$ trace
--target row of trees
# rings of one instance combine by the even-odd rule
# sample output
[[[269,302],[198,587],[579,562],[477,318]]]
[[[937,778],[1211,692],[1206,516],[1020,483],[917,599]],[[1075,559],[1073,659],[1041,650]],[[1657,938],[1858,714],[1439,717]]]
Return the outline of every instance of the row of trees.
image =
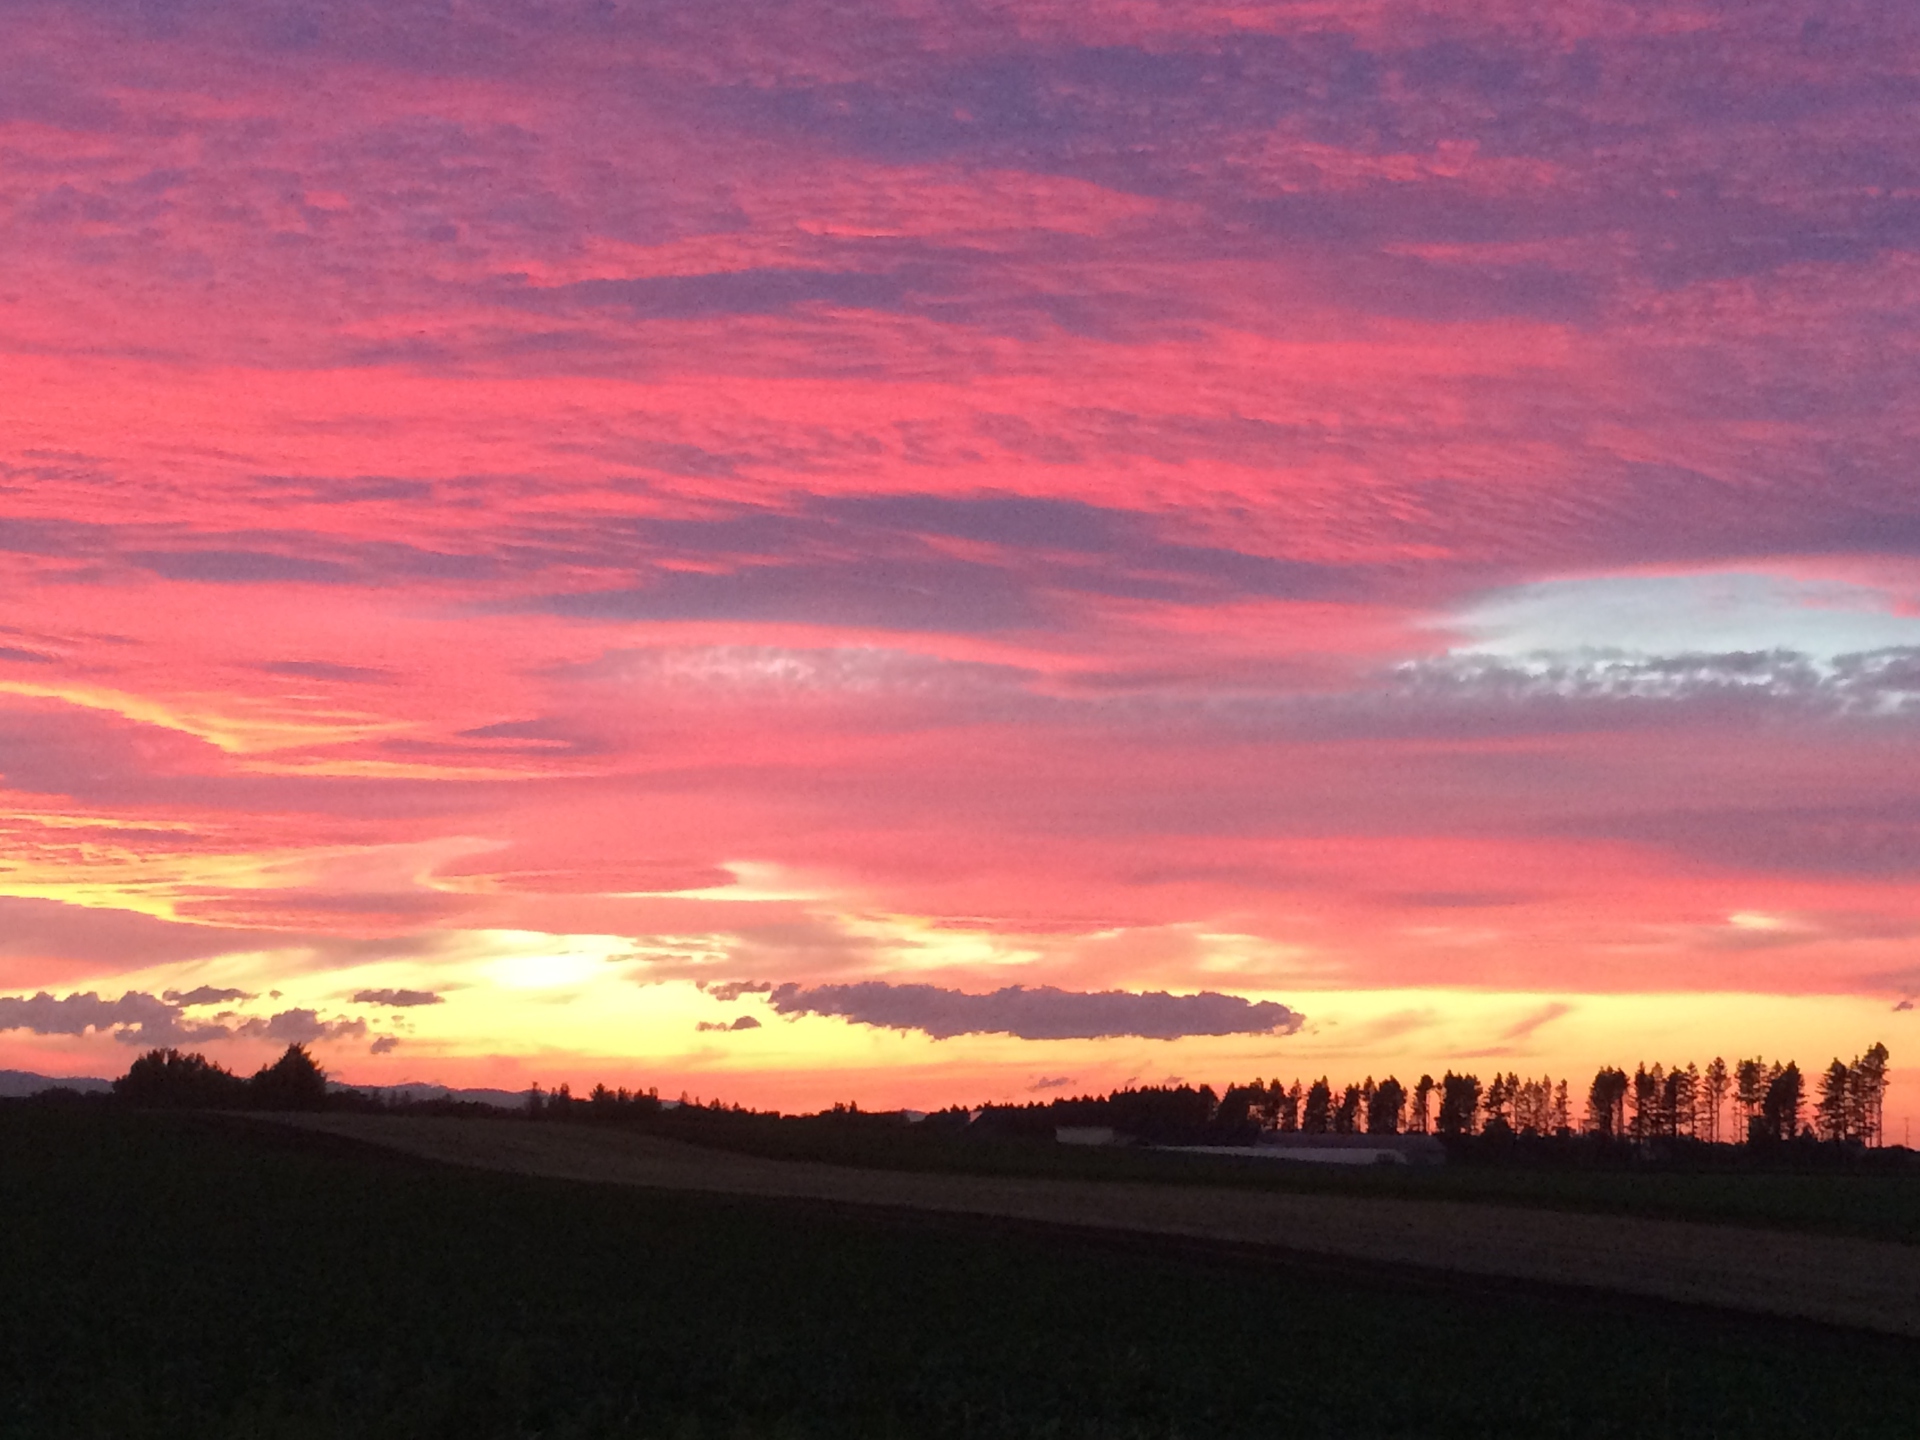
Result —
[[[1671,1067],[1639,1065],[1631,1076],[1616,1067],[1601,1068],[1588,1088],[1583,1132],[1610,1139],[1788,1140],[1805,1133],[1826,1140],[1878,1145],[1884,1141],[1884,1101],[1889,1082],[1889,1051],[1878,1043],[1849,1063],[1836,1058],[1822,1074],[1810,1118],[1803,1076],[1796,1064],[1744,1058],[1731,1067],[1718,1056],[1702,1070],[1692,1062]],[[1483,1086],[1478,1076],[1447,1071],[1438,1082],[1424,1073],[1409,1092],[1394,1076],[1377,1083],[1371,1077],[1338,1091],[1323,1077],[1308,1085],[1259,1082],[1229,1088],[1220,1110],[1254,1119],[1262,1129],[1280,1132],[1395,1134],[1399,1133],[1568,1135],[1576,1132],[1569,1083],[1546,1075],[1536,1079],[1497,1073]]]
[[[1836,1059],[1819,1078],[1819,1094],[1810,1111],[1802,1075],[1796,1064],[1747,1059],[1731,1065],[1717,1057],[1702,1070],[1694,1064],[1599,1070],[1588,1088],[1584,1114],[1577,1117],[1569,1080],[1496,1072],[1484,1085],[1477,1074],[1421,1075],[1410,1089],[1394,1076],[1336,1087],[1324,1076],[1309,1083],[1254,1080],[1217,1094],[1208,1086],[1147,1087],[1022,1106],[988,1106],[976,1114],[975,1126],[989,1133],[1042,1135],[1051,1126],[1103,1125],[1159,1143],[1246,1142],[1265,1132],[1318,1134],[1567,1135],[1582,1133],[1609,1139],[1789,1140],[1804,1134],[1824,1140],[1882,1144],[1889,1055],[1878,1043],[1850,1063]]]
[[[1251,1085],[1230,1087],[1220,1102],[1220,1114],[1231,1122],[1246,1116],[1260,1129],[1282,1133],[1333,1134],[1474,1133],[1484,1128],[1545,1135],[1570,1131],[1569,1083],[1547,1077],[1524,1079],[1516,1074],[1496,1074],[1484,1088],[1476,1076],[1448,1073],[1439,1081],[1424,1073],[1410,1091],[1393,1075],[1378,1083],[1372,1078],[1336,1089],[1325,1076],[1308,1084],[1254,1081]]]
[[[1702,1072],[1692,1063],[1671,1068],[1639,1066],[1630,1078],[1620,1069],[1601,1069],[1589,1089],[1586,1127],[1591,1133],[1640,1139],[1689,1137],[1714,1142],[1722,1139],[1787,1140],[1808,1132],[1821,1139],[1878,1145],[1884,1142],[1884,1101],[1889,1082],[1889,1051],[1879,1042],[1849,1063],[1835,1058],[1819,1078],[1819,1092],[1809,1124],[1805,1079],[1795,1062],[1742,1059],[1731,1068],[1718,1056]],[[1737,1130],[1730,1133],[1724,1125],[1730,1097]]]

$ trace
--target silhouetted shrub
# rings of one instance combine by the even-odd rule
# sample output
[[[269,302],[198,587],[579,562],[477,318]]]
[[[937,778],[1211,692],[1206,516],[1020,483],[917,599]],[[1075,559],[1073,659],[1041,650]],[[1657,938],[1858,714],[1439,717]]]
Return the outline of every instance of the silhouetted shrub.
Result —
[[[326,1107],[328,1102],[326,1074],[301,1044],[290,1045],[279,1060],[257,1072],[249,1083],[254,1107],[270,1110],[318,1110]]]
[[[113,1081],[113,1093],[118,1099],[136,1106],[152,1108],[240,1108],[250,1101],[247,1083],[199,1053],[184,1054],[172,1048],[151,1050],[134,1061],[127,1074]]]

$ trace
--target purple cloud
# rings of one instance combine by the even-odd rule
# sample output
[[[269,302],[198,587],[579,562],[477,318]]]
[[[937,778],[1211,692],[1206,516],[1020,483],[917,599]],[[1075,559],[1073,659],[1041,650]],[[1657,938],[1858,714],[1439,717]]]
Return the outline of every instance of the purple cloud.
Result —
[[[322,1040],[359,1039],[367,1034],[366,1021],[358,1019],[331,1021],[322,1021],[315,1010],[298,1008],[279,1012],[266,1019],[251,1019],[234,1028],[231,1033],[235,1038],[260,1038],[291,1044],[302,1044]]]
[[[752,981],[707,982],[702,981],[697,983],[700,990],[723,1002],[732,1002],[747,994],[769,994],[773,988],[770,982]]]
[[[0,1031],[19,1029],[36,1034],[79,1036],[89,1031],[112,1032],[116,1041],[139,1045],[165,1045],[225,1038],[230,1034],[224,1025],[184,1021],[181,1007],[147,993],[128,991],[116,1000],[104,1000],[92,992],[75,993],[59,999],[44,990],[29,997],[0,997]]]
[[[35,1034],[81,1036],[90,1031],[111,1032],[116,1040],[129,1045],[162,1046],[252,1038],[288,1043],[362,1038],[367,1032],[366,1022],[356,1019],[324,1021],[311,1009],[289,1009],[265,1018],[248,1019],[236,1025],[187,1020],[183,1005],[214,1002],[193,999],[197,991],[174,1000],[130,990],[116,1000],[104,1000],[93,992],[79,992],[60,998],[43,991],[30,996],[0,996],[0,1031],[25,1030]]]
[[[779,1014],[839,1016],[855,1023],[900,1030],[920,1030],[938,1040],[962,1035],[1003,1033],[1030,1040],[1085,1039],[1129,1036],[1152,1039],[1229,1035],[1292,1034],[1304,1023],[1304,1016],[1285,1005],[1211,992],[1177,996],[1166,992],[1071,992],[1052,987],[1011,986],[986,994],[974,994],[928,985],[866,982],[805,987],[789,982],[774,989],[768,1003]]]
[[[761,1022],[752,1016],[742,1015],[730,1023],[724,1021],[698,1022],[695,1028],[697,1032],[733,1032],[750,1030],[761,1028]]]

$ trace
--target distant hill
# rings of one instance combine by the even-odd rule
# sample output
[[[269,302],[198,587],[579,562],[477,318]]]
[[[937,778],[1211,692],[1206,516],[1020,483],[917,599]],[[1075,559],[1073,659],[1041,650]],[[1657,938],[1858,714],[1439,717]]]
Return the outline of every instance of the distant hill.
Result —
[[[111,1080],[94,1077],[52,1077],[30,1072],[0,1070],[0,1098],[16,1098],[28,1096],[57,1087],[63,1087],[85,1092],[101,1092],[111,1089]]]
[[[331,1081],[332,1090],[351,1090],[388,1099],[415,1101],[447,1098],[457,1101],[474,1102],[509,1109],[523,1108],[526,1102],[526,1092],[483,1088],[455,1088],[432,1082],[404,1082],[388,1086],[352,1085]],[[56,1077],[15,1070],[0,1070],[0,1098],[22,1098],[61,1086],[84,1092],[105,1092],[111,1089],[111,1080],[95,1077]]]

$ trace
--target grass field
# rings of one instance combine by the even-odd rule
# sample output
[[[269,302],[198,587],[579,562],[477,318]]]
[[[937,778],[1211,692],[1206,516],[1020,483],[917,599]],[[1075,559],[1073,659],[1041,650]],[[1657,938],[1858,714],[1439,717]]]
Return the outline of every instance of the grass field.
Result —
[[[1419,1283],[1372,1273],[1262,1265],[968,1224],[855,1217],[767,1201],[678,1196],[435,1167],[312,1137],[193,1117],[0,1110],[0,1436],[1250,1437],[1255,1436],[1910,1436],[1920,1405],[1920,1348],[1896,1340],[1635,1303]]]

